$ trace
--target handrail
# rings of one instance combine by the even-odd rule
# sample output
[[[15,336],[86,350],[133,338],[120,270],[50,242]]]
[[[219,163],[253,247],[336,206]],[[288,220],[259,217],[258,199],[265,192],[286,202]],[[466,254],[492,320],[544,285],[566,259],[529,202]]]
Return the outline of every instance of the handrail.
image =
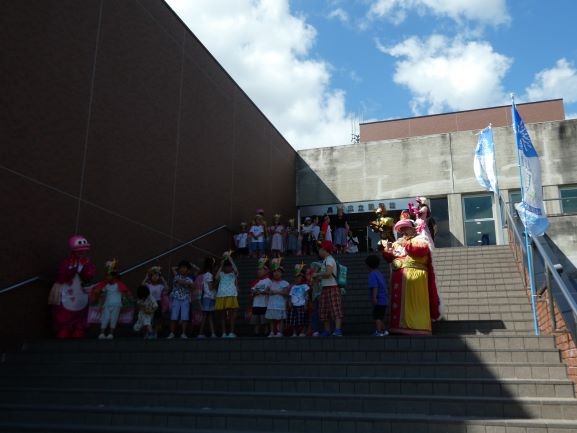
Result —
[[[542,244],[543,240],[538,238],[534,238],[533,241],[539,251],[544,263],[549,269],[553,278],[558,285],[566,300],[573,311],[573,312],[577,317],[577,301],[571,295],[567,286],[561,277],[555,265],[550,258]]]
[[[179,250],[197,241],[218,231],[229,227],[226,225],[222,225],[204,233],[189,241],[172,248],[158,255],[137,264],[120,272],[121,276],[126,274],[143,266],[147,264],[155,261],[161,258]]]
[[[550,281],[550,276],[552,276],[554,281],[558,286],[562,294],[572,311],[575,322],[577,323],[577,302],[570,292],[566,283],[561,276],[556,265],[551,258],[543,239],[531,237],[532,243],[535,247],[541,258],[545,269],[545,273],[548,285],[551,286]],[[510,210],[509,202],[505,201],[502,195],[498,195],[503,204],[500,208],[505,210],[506,215],[507,225],[511,230],[514,238],[515,248],[518,241],[522,254],[532,254],[533,250],[527,251],[525,245],[522,234],[516,224]],[[553,299],[552,292],[552,288],[548,287],[550,302],[550,310],[552,325],[552,329],[556,331],[556,323],[552,303]],[[524,268],[525,266],[524,257],[521,257],[520,260]],[[577,332],[574,328],[573,333]]]
[[[120,275],[124,275],[149,263],[157,260],[172,253],[216,232],[222,229],[228,228],[228,225],[221,225],[202,234],[189,241],[172,248],[162,253],[151,258],[141,262],[131,267],[120,272]],[[2,289],[0,289],[0,294],[5,293],[34,282],[40,280],[41,276],[36,276],[31,278],[24,280]]]
[[[1,289],[0,290],[0,294],[11,291],[12,290],[17,288],[31,283],[39,280],[41,276],[36,276],[31,278],[30,278],[14,284],[5,288]]]

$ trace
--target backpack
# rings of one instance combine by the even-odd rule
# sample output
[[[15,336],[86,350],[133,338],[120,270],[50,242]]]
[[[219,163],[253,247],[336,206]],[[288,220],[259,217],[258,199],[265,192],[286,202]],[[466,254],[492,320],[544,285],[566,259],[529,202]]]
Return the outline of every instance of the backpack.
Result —
[[[337,262],[337,273],[336,278],[337,284],[341,290],[341,294],[344,295],[346,294],[347,278],[348,271],[348,267],[345,266]]]
[[[341,290],[342,295],[346,294],[347,277],[348,271],[348,267],[342,265],[335,260],[336,266],[336,270],[333,271],[333,276],[334,276],[338,286]],[[326,268],[326,263],[324,260],[323,264]]]

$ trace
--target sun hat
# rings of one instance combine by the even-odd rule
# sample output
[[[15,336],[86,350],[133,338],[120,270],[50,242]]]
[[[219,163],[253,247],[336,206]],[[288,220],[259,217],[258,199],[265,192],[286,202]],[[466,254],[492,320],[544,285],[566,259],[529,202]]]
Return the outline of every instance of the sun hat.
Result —
[[[399,221],[395,224],[394,229],[397,232],[399,232],[401,228],[409,227],[413,228],[414,226],[413,221],[409,219],[405,219]]]

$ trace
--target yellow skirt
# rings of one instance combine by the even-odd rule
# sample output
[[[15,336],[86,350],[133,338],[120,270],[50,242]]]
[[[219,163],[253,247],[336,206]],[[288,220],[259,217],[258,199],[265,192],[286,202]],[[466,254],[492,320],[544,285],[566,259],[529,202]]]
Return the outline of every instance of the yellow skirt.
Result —
[[[217,311],[222,310],[233,309],[237,309],[239,308],[239,304],[236,296],[231,296],[227,297],[221,297],[216,299],[216,304],[215,308]]]

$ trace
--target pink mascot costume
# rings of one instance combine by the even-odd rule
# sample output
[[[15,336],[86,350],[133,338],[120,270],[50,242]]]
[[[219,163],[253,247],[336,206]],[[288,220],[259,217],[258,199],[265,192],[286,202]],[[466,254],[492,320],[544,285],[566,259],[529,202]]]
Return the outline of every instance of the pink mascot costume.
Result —
[[[96,269],[87,256],[90,245],[84,236],[77,235],[69,238],[69,247],[71,251],[71,255],[62,261],[58,273],[58,278],[50,293],[49,304],[53,306],[53,324],[58,338],[80,338],[84,336],[87,323],[88,301],[88,290],[83,285],[94,278]]]

